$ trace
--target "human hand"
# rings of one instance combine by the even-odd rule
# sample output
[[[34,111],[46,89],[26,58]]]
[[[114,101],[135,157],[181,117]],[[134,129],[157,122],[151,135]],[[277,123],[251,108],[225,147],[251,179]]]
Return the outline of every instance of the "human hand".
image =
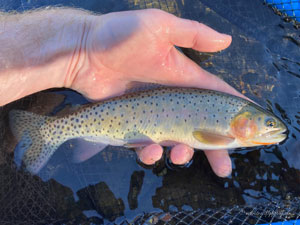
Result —
[[[82,62],[73,68],[76,73],[71,73],[65,80],[63,86],[74,89],[93,100],[99,100],[122,94],[130,87],[132,82],[142,82],[157,83],[175,86],[185,86],[217,90],[240,96],[243,96],[222,80],[202,69],[194,62],[179,52],[174,46],[190,48],[204,52],[214,52],[227,48],[231,42],[231,37],[217,32],[206,26],[195,21],[185,20],[159,10],[153,9],[112,13],[95,18],[88,29],[88,35],[82,45]],[[226,150],[216,150],[214,151],[204,151],[216,175],[223,177],[231,174],[231,160]],[[136,151],[142,162],[146,164],[152,164],[161,158],[163,151],[162,147],[156,143]],[[186,164],[193,156],[193,149],[183,144],[179,144],[172,148],[170,155],[171,161],[175,164]]]
[[[18,14],[5,14],[1,18],[6,25],[0,29],[1,33],[0,43],[2,47],[0,53],[0,106],[33,93],[53,87],[64,87],[71,88],[94,100],[99,100],[114,96],[123,94],[134,82],[157,83],[168,85],[203,88],[217,90],[244,97],[236,91],[222,80],[202,69],[195,63],[179,52],[174,46],[192,48],[199,51],[210,52],[219,51],[229,46],[231,42],[231,36],[221,34],[204,25],[197,22],[178,18],[172,15],[159,10],[143,10],[113,13],[100,16],[92,15],[85,11],[68,8],[51,8],[46,10],[38,10],[34,12]],[[231,162],[226,149],[216,151],[205,151],[212,168],[218,176],[228,176],[231,171]],[[172,148],[170,155],[171,161],[176,164],[185,164],[193,157],[193,149],[181,143]],[[136,151],[138,155],[145,164],[152,164],[161,158],[163,150],[161,146],[154,144]]]

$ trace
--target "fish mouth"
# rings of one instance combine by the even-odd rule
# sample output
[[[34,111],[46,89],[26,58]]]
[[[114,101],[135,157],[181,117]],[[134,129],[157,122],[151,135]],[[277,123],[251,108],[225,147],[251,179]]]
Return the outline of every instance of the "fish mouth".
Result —
[[[255,140],[252,141],[253,144],[266,145],[276,144],[281,142],[286,139],[287,135],[287,128],[285,127],[283,128],[279,128],[275,130],[271,131],[261,135]]]

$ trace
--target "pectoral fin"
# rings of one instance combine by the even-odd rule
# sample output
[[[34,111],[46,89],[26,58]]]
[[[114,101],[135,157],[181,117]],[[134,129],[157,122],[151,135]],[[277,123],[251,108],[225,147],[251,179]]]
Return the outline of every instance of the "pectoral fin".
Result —
[[[194,131],[193,134],[194,138],[201,142],[201,143],[209,145],[215,145],[220,146],[227,145],[231,143],[235,140],[235,138],[218,134],[213,133],[205,131],[197,130],[198,131]]]

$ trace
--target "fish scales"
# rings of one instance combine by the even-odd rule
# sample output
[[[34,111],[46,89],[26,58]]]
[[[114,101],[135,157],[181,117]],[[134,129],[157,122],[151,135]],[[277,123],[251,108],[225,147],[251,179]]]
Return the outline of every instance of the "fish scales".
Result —
[[[187,137],[183,134],[191,134],[197,128],[207,128],[213,129],[223,133],[228,123],[233,117],[247,102],[233,99],[229,99],[227,95],[219,95],[209,90],[191,89],[181,89],[165,88],[160,90],[156,90],[152,93],[146,93],[132,94],[89,106],[61,119],[51,120],[45,125],[43,136],[48,136],[52,139],[68,139],[80,137],[92,137],[99,138],[118,139],[127,142],[132,140],[139,141],[137,136],[141,134],[145,136],[149,136],[154,142],[158,143],[164,140],[173,140],[179,142],[184,142]],[[49,125],[53,129],[48,129]],[[56,129],[60,129],[59,133]],[[225,109],[226,115],[223,112]],[[188,139],[195,139],[191,137]],[[52,130],[52,133],[48,133]]]
[[[11,127],[13,131],[23,144],[27,143],[21,150],[22,154],[17,154],[19,161],[23,161],[31,172],[35,173],[41,168],[59,145],[68,140],[76,138],[81,138],[91,141],[103,143],[103,147],[107,145],[124,146],[143,146],[153,143],[159,143],[165,145],[172,143],[183,143],[197,149],[219,149],[258,145],[252,144],[244,137],[257,131],[256,124],[249,126],[256,119],[258,112],[264,116],[267,115],[274,120],[281,126],[282,130],[286,129],[279,119],[256,105],[242,98],[210,90],[190,88],[183,88],[163,87],[158,89],[129,94],[101,102],[86,105],[74,113],[61,117],[37,117],[33,114],[19,111],[11,114]],[[16,124],[22,124],[25,119],[30,120],[39,119],[39,123],[35,122],[35,128],[39,128],[34,137],[21,138],[24,133],[31,133],[25,127],[17,129]],[[39,142],[36,149],[28,148],[28,143]]]

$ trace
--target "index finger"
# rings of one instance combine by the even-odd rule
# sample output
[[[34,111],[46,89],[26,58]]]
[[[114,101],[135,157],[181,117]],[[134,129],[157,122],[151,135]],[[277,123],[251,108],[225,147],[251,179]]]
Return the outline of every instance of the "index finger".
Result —
[[[158,29],[154,32],[159,35],[159,37],[172,44],[178,46],[188,48],[192,48],[199,51],[208,52],[214,52],[222,50],[226,48],[230,45],[232,40],[230,35],[223,34],[218,32],[211,28],[199,22],[187,19],[180,18],[176,16],[158,9],[147,9],[136,12],[141,16],[146,24],[149,24],[149,27],[155,27]]]
[[[196,21],[189,20],[176,17],[174,17],[172,21],[171,19],[169,25],[170,26],[169,41],[173,44],[182,47],[188,48],[192,48],[199,51],[206,52],[214,52],[222,50],[228,47],[231,43],[232,39],[230,35],[223,34],[218,32],[211,28],[203,24]]]

